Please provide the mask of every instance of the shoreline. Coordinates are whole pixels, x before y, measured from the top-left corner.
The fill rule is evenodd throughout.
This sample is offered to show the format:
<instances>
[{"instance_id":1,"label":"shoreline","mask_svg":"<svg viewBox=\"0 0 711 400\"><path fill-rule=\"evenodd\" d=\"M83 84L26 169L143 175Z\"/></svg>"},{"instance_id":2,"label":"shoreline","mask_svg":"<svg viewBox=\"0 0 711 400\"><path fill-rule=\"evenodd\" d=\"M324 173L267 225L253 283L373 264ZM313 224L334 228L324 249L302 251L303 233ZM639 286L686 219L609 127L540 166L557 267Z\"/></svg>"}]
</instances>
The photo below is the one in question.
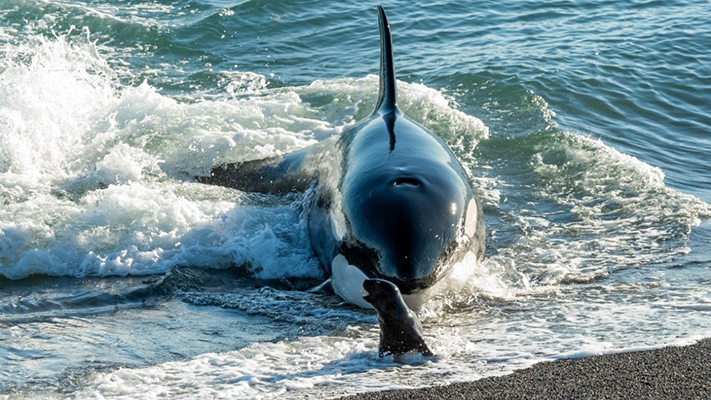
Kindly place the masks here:
<instances>
[{"instance_id":1,"label":"shoreline","mask_svg":"<svg viewBox=\"0 0 711 400\"><path fill-rule=\"evenodd\" d=\"M344 400L445 399L602 399L632 398L637 399L711 399L711 337L690 345L577 358L542 362L507 375L480 379L475 381L416 389L409 389L362 393L340 398Z\"/></svg>"}]
</instances>

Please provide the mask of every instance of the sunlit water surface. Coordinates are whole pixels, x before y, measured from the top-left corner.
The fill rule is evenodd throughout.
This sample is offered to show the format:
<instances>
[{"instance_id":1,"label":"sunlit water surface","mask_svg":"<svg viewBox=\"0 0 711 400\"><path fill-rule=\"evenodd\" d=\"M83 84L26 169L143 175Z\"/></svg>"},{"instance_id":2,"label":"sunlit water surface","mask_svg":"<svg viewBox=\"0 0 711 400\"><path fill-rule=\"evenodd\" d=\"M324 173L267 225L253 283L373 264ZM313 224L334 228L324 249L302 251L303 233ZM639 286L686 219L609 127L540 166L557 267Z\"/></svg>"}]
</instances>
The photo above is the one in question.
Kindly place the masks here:
<instances>
[{"instance_id":1,"label":"sunlit water surface","mask_svg":"<svg viewBox=\"0 0 711 400\"><path fill-rule=\"evenodd\" d=\"M412 357L403 364L377 355L378 329L374 312L347 305L335 296L304 291L326 279L311 250L304 215L309 193L283 197L256 195L194 182L214 165L284 154L340 134L372 111L378 86L378 30L374 5L357 2L273 2L249 0L83 1L4 0L0 5L0 398L325 398L365 391L441 384L503 374L545 360L693 342L711 333L711 183L708 156L711 152L711 31L707 28L711 7L707 1L566 2L384 2L393 31L401 107L407 114L439 134L463 161L484 204L488 230L486 258L456 292L444 292L419 310L433 358Z\"/></svg>"}]
</instances>

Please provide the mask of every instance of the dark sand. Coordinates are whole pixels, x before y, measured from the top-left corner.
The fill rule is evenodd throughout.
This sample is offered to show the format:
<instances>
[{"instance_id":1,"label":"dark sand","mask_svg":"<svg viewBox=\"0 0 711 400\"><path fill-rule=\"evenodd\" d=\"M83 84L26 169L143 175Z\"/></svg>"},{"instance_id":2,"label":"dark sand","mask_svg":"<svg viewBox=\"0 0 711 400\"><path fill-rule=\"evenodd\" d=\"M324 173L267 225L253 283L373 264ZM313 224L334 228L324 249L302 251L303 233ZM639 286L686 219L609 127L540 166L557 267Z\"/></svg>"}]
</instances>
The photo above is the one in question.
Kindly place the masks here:
<instances>
[{"instance_id":1,"label":"dark sand","mask_svg":"<svg viewBox=\"0 0 711 400\"><path fill-rule=\"evenodd\" d=\"M482 379L472 382L420 389L365 393L343 398L351 400L396 399L543 399L547 400L564 399L711 399L711 338L690 346L682 347L669 347L657 350L625 353L539 363L530 368L517 371L509 375Z\"/></svg>"}]
</instances>

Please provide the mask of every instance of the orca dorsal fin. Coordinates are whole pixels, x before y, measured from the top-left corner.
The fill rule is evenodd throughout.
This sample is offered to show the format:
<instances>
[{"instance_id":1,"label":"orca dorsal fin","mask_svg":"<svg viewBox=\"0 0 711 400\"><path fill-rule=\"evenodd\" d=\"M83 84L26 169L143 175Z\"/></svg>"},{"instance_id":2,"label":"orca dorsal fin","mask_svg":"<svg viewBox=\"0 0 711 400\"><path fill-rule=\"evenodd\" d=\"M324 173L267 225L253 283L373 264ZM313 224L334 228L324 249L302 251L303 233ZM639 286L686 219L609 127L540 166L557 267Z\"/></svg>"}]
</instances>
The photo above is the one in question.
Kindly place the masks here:
<instances>
[{"instance_id":1,"label":"orca dorsal fin","mask_svg":"<svg viewBox=\"0 0 711 400\"><path fill-rule=\"evenodd\" d=\"M397 110L397 101L396 82L393 57L392 42L390 29L384 9L380 6L378 6L381 57L380 70L379 97L374 112L384 114Z\"/></svg>"}]
</instances>

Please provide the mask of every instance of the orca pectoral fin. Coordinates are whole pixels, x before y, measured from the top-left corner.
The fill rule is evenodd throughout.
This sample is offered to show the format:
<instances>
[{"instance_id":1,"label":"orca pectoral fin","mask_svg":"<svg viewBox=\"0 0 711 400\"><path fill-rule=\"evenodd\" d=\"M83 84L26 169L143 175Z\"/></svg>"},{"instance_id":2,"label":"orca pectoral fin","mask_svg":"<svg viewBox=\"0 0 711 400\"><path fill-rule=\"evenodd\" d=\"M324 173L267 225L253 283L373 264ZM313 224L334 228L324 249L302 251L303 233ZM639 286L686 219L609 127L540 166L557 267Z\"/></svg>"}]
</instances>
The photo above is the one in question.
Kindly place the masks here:
<instances>
[{"instance_id":1,"label":"orca pectoral fin","mask_svg":"<svg viewBox=\"0 0 711 400\"><path fill-rule=\"evenodd\" d=\"M371 309L374 307L363 298L364 293L363 282L368 278L358 267L349 264L344 255L338 254L332 262L331 269L331 280L334 292L349 303L353 304L365 309Z\"/></svg>"},{"instance_id":2,"label":"orca pectoral fin","mask_svg":"<svg viewBox=\"0 0 711 400\"><path fill-rule=\"evenodd\" d=\"M196 177L198 182L237 189L241 191L274 194L283 194L295 191L304 191L309 188L315 177L300 169L308 153L306 149L300 151L282 156L277 156L263 159L219 165L211 170L210 176Z\"/></svg>"},{"instance_id":3,"label":"orca pectoral fin","mask_svg":"<svg viewBox=\"0 0 711 400\"><path fill-rule=\"evenodd\" d=\"M329 279L328 279L322 283L306 291L309 293L327 294L332 295L330 294L335 294L332 284L330 277Z\"/></svg>"},{"instance_id":4,"label":"orca pectoral fin","mask_svg":"<svg viewBox=\"0 0 711 400\"><path fill-rule=\"evenodd\" d=\"M213 168L210 173L210 176L202 177L197 177L198 182L214 185L228 187L244 191L268 193L272 187L267 184L278 171L278 167L281 157L274 157L265 159L234 163L220 165Z\"/></svg>"}]
</instances>

